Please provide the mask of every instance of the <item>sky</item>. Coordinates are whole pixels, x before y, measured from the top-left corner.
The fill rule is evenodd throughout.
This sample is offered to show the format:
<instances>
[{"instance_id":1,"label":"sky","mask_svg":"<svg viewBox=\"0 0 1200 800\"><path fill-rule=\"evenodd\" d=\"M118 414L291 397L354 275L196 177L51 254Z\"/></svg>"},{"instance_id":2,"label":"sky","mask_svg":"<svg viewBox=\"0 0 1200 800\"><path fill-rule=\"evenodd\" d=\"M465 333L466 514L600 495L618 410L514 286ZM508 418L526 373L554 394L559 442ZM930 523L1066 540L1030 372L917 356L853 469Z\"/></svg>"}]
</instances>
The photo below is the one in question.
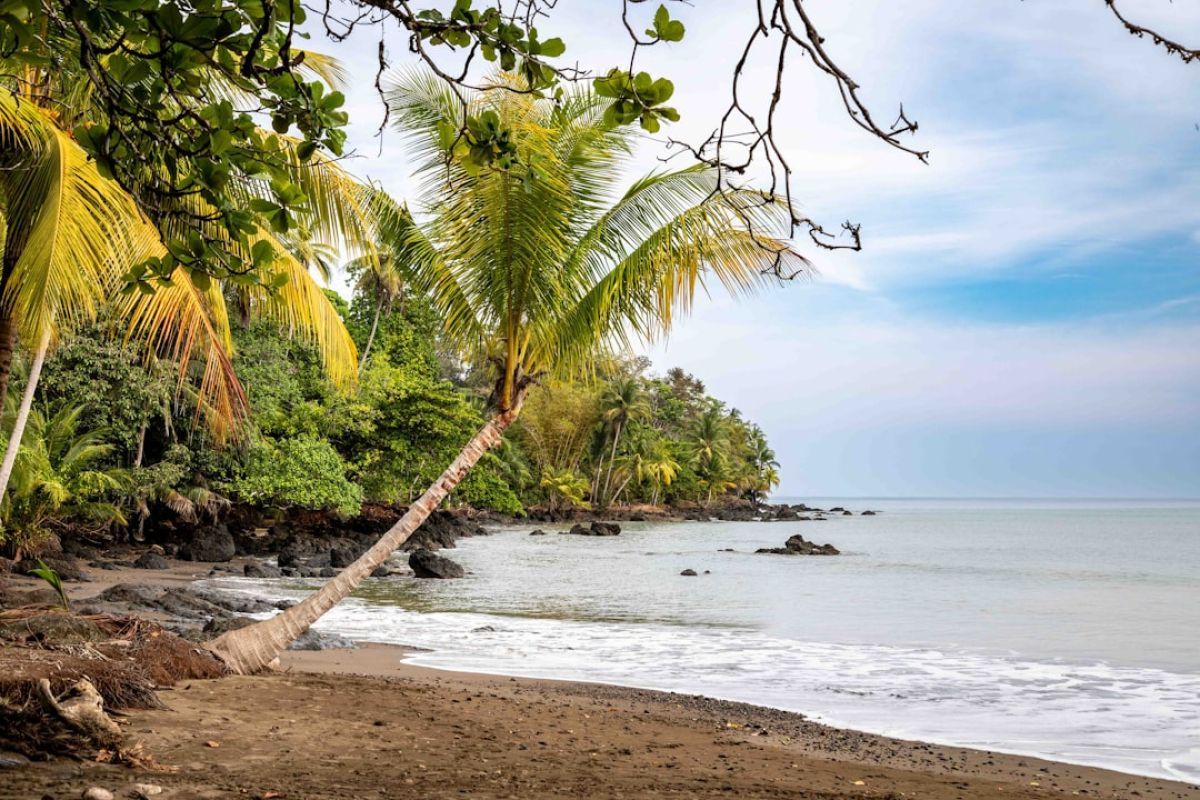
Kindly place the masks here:
<instances>
[{"instance_id":1,"label":"sky","mask_svg":"<svg viewBox=\"0 0 1200 800\"><path fill-rule=\"evenodd\" d=\"M855 80L880 119L903 107L921 125L912 143L931 152L928 166L869 137L847 120L833 84L798 57L789 65L777 136L794 170L794 193L806 213L834 227L846 218L862 225L864 251L829 253L797 240L821 275L736 301L714 294L664 341L646 349L658 371L679 365L704 381L711 392L763 427L782 464L779 496L1200 497L1200 63L1187 65L1123 31L1099 0L807 0L830 54ZM689 31L683 42L639 55L639 67L674 80L682 120L663 133L693 141L704 139L727 104L731 71L755 17L751 0L695 0L670 6ZM317 38L311 45L341 58L349 71L351 170L379 181L398 198L409 196L411 167L396 131L376 135L384 113L373 88L378 31L368 31L336 46ZM540 33L565 39L568 60L598 71L628 60L617 0L562 0ZM1200 6L1164 0L1125 0L1126 14L1200 46ZM644 142L635 171L660 168L665 144L662 137ZM411 66L404 39L393 32L385 40L393 65ZM765 65L752 62L745 85L770 92ZM641 7L648 20L657 3Z\"/></svg>"}]
</instances>

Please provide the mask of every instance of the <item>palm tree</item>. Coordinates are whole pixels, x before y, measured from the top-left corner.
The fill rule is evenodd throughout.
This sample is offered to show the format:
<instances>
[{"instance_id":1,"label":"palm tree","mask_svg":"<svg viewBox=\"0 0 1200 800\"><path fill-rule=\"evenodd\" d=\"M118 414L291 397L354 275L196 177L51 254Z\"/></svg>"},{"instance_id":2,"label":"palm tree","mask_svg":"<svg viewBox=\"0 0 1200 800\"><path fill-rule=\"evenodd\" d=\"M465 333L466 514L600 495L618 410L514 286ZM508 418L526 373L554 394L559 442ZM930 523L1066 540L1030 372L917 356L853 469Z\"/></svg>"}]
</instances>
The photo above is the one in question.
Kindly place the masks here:
<instances>
[{"instance_id":1,"label":"palm tree","mask_svg":"<svg viewBox=\"0 0 1200 800\"><path fill-rule=\"evenodd\" d=\"M711 404L696 420L693 435L693 450L698 472L707 485L707 502L711 503L714 489L719 484L723 486L729 439L729 426L727 418L719 405Z\"/></svg>"},{"instance_id":2,"label":"palm tree","mask_svg":"<svg viewBox=\"0 0 1200 800\"><path fill-rule=\"evenodd\" d=\"M13 425L0 472L0 500L6 490L22 440L43 363L62 326L90 319L98 312L124 271L153 254L160 247L157 232L141 214L132 199L112 181L101 176L86 154L60 126L60 117L32 101L0 91L0 227L4 232L3 267L0 277L0 399L6 394L16 336L35 346L24 394Z\"/></svg>"},{"instance_id":3,"label":"palm tree","mask_svg":"<svg viewBox=\"0 0 1200 800\"><path fill-rule=\"evenodd\" d=\"M377 239L371 252L349 262L346 266L347 271L358 276L355 287L356 292L375 299L375 308L369 333L359 358L358 370L360 374L365 366L375 339L382 313L391 313L393 304L399 303L402 311L406 287L415 278L410 265L410 256L402 232L413 225L407 208L397 203L384 192L370 188L368 205L377 224Z\"/></svg>"},{"instance_id":4,"label":"palm tree","mask_svg":"<svg viewBox=\"0 0 1200 800\"><path fill-rule=\"evenodd\" d=\"M57 318L62 325L93 314L129 270L147 258L165 255L158 233L139 212L134 201L113 182L101 178L68 131L106 121L104 108L87 77L77 70L53 68L56 52L79 43L51 38L31 40L39 52L0 57L0 215L8 232L0 291L0 397L5 394L17 327L27 343L39 343L45 318ZM335 310L307 270L309 266L323 272L332 246L345 255L370 252L372 231L367 203L371 195L323 152L302 157L299 140L261 130L264 146L279 150L285 160L268 179L261 175L231 175L225 190L230 206L245 209L273 195L272 180L286 184L297 200L293 224L278 232L260 214L246 243L225 242L228 251L257 266L269 251L273 286L256 285L249 274L218 281L180 266L157 292L127 297L115 311L132 319L129 336L143 340L152 353L167 352L181 362L181 387L194 354L204 360L198 403L217 438L224 438L246 414L245 396L232 370L226 294L235 299L242 316L267 316L295 335L317 342L332 380L346 386L356 378L354 345ZM189 193L153 210L159 226L181 241L197 235L228 239L230 234L218 225L202 221L220 216ZM54 284L46 284L38 273L22 269L18 251L51 252L28 246L23 230L35 218L43 228L58 227ZM335 59L305 51L302 70L334 87L344 79ZM199 72L213 96L237 105L254 100L216 72ZM21 176L35 173L29 149L47 154L36 190L22 195ZM178 171L202 168L176 153ZM63 181L45 185L59 166ZM87 266L96 260L103 264L102 276ZM88 214L98 219L78 221L69 214Z\"/></svg>"},{"instance_id":5,"label":"palm tree","mask_svg":"<svg viewBox=\"0 0 1200 800\"><path fill-rule=\"evenodd\" d=\"M548 509L552 513L562 507L588 507L583 497L588 487L587 480L569 469L556 469L550 468L543 471L539 484L540 488L545 492L548 502Z\"/></svg>"},{"instance_id":6,"label":"palm tree","mask_svg":"<svg viewBox=\"0 0 1200 800\"><path fill-rule=\"evenodd\" d=\"M750 449L749 462L754 472L751 490L753 500L758 501L774 487L778 485L780 479L778 471L780 466L774 451L768 444L764 434L761 430L755 427L752 432L748 444Z\"/></svg>"},{"instance_id":7,"label":"palm tree","mask_svg":"<svg viewBox=\"0 0 1200 800\"><path fill-rule=\"evenodd\" d=\"M624 429L630 421L644 418L650 415L650 406L640 381L635 377L621 377L609 383L601 398L603 420L612 432L612 441L607 472L603 485L598 494L602 506L607 506L610 500L609 495L614 464L616 460L617 449Z\"/></svg>"},{"instance_id":8,"label":"palm tree","mask_svg":"<svg viewBox=\"0 0 1200 800\"><path fill-rule=\"evenodd\" d=\"M398 224L423 290L428 291L441 312L446 335L465 352L483 353L496 372L489 419L438 479L366 553L304 601L266 621L225 634L207 644L236 673L266 668L289 643L350 593L416 529L518 417L529 386L543 376L576 374L588 368L598 347L627 345L633 335L651 339L666 331L677 313L688 309L697 289L716 281L736 296L769 282L764 271L783 259L807 266L784 242L765 235L786 223L787 210L772 198L750 191L715 192L715 176L703 167L650 174L608 204L621 161L631 153L635 134L603 122L605 102L586 91L575 91L555 103L526 93L498 89L469 97L470 112L505 128L522 157L506 169L477 167L454 134L462 111L457 99L433 74L417 73L397 81L390 89L389 103L421 162L428 225Z\"/></svg>"}]
</instances>

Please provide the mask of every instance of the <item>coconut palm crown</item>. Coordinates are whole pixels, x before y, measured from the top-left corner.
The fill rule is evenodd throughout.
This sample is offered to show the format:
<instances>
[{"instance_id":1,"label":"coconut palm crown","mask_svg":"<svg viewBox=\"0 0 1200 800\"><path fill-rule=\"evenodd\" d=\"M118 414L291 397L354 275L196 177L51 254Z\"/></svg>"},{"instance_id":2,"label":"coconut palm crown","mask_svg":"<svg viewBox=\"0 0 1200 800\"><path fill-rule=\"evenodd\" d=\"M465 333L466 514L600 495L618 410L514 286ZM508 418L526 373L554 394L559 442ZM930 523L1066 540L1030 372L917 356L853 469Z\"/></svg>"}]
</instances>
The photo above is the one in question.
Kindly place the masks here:
<instances>
[{"instance_id":1,"label":"coconut palm crown","mask_svg":"<svg viewBox=\"0 0 1200 800\"><path fill-rule=\"evenodd\" d=\"M703 167L650 174L620 193L615 187L635 142L633 132L604 121L605 102L587 91L576 91L554 102L523 92L515 82L468 98L471 115L508 132L519 158L507 168L478 168L469 157L473 139L458 135L462 109L455 95L432 74L418 71L395 80L390 89L389 104L417 159L423 203L417 219L400 206L379 227L409 259L415 288L428 293L442 313L446 335L465 352L485 356L495 369L494 414L441 476L376 544L317 592L272 619L227 633L207 645L236 672L264 669L297 636L351 592L417 528L516 419L529 384L545 376L586 373L597 352L661 336L701 291L717 284L736 296L767 284L780 269L796 275L808 271L808 263L770 232L786 230L787 208L759 191L716 191L715 175Z\"/></svg>"}]
</instances>

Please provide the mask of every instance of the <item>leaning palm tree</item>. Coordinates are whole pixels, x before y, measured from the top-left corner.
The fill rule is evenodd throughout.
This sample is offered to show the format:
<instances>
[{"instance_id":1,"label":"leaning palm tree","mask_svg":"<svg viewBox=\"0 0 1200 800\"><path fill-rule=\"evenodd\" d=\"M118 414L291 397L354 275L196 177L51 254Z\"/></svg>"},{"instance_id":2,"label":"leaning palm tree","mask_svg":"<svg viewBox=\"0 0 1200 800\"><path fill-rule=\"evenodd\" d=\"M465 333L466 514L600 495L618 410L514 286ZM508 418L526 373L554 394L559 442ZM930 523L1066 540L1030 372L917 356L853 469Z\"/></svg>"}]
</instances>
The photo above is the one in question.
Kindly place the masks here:
<instances>
[{"instance_id":1,"label":"leaning palm tree","mask_svg":"<svg viewBox=\"0 0 1200 800\"><path fill-rule=\"evenodd\" d=\"M767 231L782 229L788 210L772 198L750 191L715 192L715 176L703 167L651 174L612 199L615 180L635 141L631 132L604 122L604 101L583 90L566 96L557 105L525 93L497 89L470 97L471 114L492 119L507 129L521 159L507 168L478 168L468 157L469 144L455 135L462 110L455 96L432 74L418 73L399 80L390 88L390 104L420 161L428 225L397 216L393 234L409 247L421 285L439 307L447 336L465 351L482 355L495 370L490 417L443 473L377 543L316 593L271 619L223 635L207 644L236 673L265 669L289 643L346 596L414 532L519 415L528 386L544 376L577 374L588 369L598 348L627 345L635 335L650 340L667 330L679 312L687 310L697 291L716 283L737 296L770 282L767 271L783 260L802 272L808 263Z\"/></svg>"}]
</instances>

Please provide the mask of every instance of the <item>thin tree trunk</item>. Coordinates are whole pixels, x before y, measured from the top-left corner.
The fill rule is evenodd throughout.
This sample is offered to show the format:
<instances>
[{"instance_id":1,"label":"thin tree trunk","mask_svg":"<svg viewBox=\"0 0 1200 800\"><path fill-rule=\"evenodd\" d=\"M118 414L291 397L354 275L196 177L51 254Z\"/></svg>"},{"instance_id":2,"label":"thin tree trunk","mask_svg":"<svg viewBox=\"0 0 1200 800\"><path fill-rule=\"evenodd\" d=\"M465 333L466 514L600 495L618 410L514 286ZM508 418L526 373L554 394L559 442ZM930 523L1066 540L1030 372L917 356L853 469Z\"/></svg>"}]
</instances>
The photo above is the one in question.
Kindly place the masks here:
<instances>
[{"instance_id":1,"label":"thin tree trunk","mask_svg":"<svg viewBox=\"0 0 1200 800\"><path fill-rule=\"evenodd\" d=\"M49 346L51 334L48 328L41 339L31 365L27 383L8 443L3 462L0 466L0 503L3 500L20 447L42 368Z\"/></svg>"},{"instance_id":2,"label":"thin tree trunk","mask_svg":"<svg viewBox=\"0 0 1200 800\"><path fill-rule=\"evenodd\" d=\"M613 468L615 461L615 457L622 429L622 423L618 419L614 432L614 436L607 473L604 483L603 491L604 501L603 506L607 508L608 502L608 492L610 487Z\"/></svg>"},{"instance_id":3,"label":"thin tree trunk","mask_svg":"<svg viewBox=\"0 0 1200 800\"><path fill-rule=\"evenodd\" d=\"M504 432L518 416L521 404L519 399L510 410L494 415L466 446L446 470L379 541L319 590L298 604L267 620L226 633L204 645L220 657L229 669L238 674L248 674L266 669L298 637L330 609L353 592L369 574L410 537L439 504L461 481L486 451L498 445Z\"/></svg>"},{"instance_id":4,"label":"thin tree trunk","mask_svg":"<svg viewBox=\"0 0 1200 800\"><path fill-rule=\"evenodd\" d=\"M135 458L133 464L133 468L140 468L142 464L144 453L145 438L147 431L147 424L143 423L140 428Z\"/></svg>"},{"instance_id":5,"label":"thin tree trunk","mask_svg":"<svg viewBox=\"0 0 1200 800\"><path fill-rule=\"evenodd\" d=\"M382 299L376 306L373 322L358 365L358 372L361 373L365 365L373 343L377 330L383 306Z\"/></svg>"}]
</instances>

